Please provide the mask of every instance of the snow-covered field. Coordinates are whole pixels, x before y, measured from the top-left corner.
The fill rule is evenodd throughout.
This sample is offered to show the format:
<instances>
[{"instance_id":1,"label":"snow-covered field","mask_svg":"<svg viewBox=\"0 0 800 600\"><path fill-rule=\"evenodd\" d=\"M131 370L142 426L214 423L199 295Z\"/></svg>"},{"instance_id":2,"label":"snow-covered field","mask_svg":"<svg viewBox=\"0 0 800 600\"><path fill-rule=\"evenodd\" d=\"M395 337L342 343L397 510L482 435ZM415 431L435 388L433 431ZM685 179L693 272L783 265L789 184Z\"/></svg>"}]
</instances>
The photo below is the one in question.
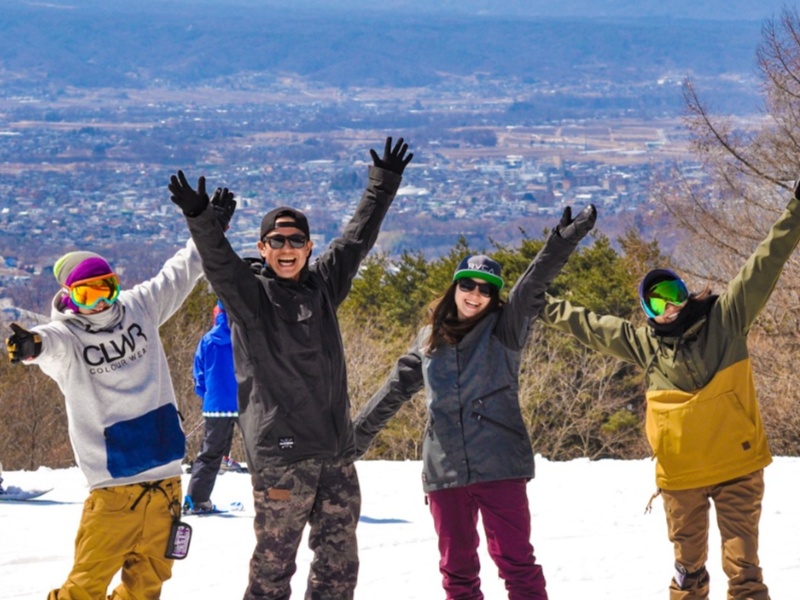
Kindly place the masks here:
<instances>
[{"instance_id":1,"label":"snow-covered field","mask_svg":"<svg viewBox=\"0 0 800 600\"><path fill-rule=\"evenodd\" d=\"M643 511L655 487L651 461L588 461L550 462L537 456L537 477L528 485L533 517L533 544L546 576L552 600L665 599L674 564L660 498L655 501L651 515ZM420 485L420 462L358 462L363 498L362 518L359 527L361 567L356 599L362 600L429 600L442 597L436 539ZM50 589L60 586L71 567L74 538L87 488L78 469L57 470L41 469L31 472L4 472L5 485L54 488L38 500L19 503L0 503L0 598L20 600L42 600ZM249 558L254 545L252 500L249 475L225 472L219 478L212 498L219 507L242 501L245 510L215 517L187 517L195 530L188 559L176 562L172 579L164 585L163 599L217 600L241 598L246 585ZM779 458L767 469L760 556L772 598L797 598L800 575L800 459ZM726 583L719 564L719 536L712 530L709 569L712 580L711 600L724 600ZM494 565L481 545L483 591L489 600L507 597ZM294 597L302 598L311 555L304 543L298 555L298 572L293 583Z\"/></svg>"}]
</instances>

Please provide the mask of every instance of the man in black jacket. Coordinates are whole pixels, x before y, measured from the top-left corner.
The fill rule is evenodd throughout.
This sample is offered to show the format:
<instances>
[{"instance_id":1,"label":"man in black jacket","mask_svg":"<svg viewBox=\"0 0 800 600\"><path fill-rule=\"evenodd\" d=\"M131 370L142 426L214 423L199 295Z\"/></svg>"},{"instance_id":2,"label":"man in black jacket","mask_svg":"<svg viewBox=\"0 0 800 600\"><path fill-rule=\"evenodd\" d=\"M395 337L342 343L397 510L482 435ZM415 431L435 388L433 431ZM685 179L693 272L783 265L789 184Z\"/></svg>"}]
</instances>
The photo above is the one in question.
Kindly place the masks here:
<instances>
[{"instance_id":1,"label":"man in black jacket","mask_svg":"<svg viewBox=\"0 0 800 600\"><path fill-rule=\"evenodd\" d=\"M290 580L296 569L296 552L306 524L310 524L309 545L314 553L305 598L353 598L359 563L355 531L360 512L360 490L354 465L355 447L348 395L344 355L336 311L348 292L361 263L375 243L383 219L399 187L402 172L413 156L401 137L394 146L387 137L383 158L370 149L374 165L370 167L368 186L345 230L313 264L308 264L313 245L306 216L294 208L280 207L264 215L257 247L266 264L259 275L233 251L209 206L202 176L195 192L180 171L171 181L172 200L182 209L202 259L205 274L229 315L237 377L240 423L254 488L257 544L250 563L250 579L244 600L290 598Z\"/></svg>"}]
</instances>

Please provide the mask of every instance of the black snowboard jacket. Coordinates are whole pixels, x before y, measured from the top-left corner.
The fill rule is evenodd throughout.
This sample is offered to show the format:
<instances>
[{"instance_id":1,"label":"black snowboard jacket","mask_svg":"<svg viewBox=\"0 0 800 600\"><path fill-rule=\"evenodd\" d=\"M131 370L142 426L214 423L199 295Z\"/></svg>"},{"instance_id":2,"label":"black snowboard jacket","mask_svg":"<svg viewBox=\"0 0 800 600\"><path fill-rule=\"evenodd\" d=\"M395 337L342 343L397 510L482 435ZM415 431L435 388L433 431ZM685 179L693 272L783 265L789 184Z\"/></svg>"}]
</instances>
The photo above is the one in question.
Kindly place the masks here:
<instances>
[{"instance_id":1,"label":"black snowboard jacket","mask_svg":"<svg viewBox=\"0 0 800 600\"><path fill-rule=\"evenodd\" d=\"M336 311L347 295L361 263L376 241L381 224L400 184L401 176L374 166L369 169L369 182L352 218L342 233L316 261L304 268L299 282L278 278L268 266L256 275L249 262L235 253L217 222L210 207L198 216L185 218L201 257L205 275L227 311L230 321L238 392L239 418L249 465L257 472L269 465L288 464L310 458L351 458L355 450L343 348Z\"/></svg>"}]
</instances>

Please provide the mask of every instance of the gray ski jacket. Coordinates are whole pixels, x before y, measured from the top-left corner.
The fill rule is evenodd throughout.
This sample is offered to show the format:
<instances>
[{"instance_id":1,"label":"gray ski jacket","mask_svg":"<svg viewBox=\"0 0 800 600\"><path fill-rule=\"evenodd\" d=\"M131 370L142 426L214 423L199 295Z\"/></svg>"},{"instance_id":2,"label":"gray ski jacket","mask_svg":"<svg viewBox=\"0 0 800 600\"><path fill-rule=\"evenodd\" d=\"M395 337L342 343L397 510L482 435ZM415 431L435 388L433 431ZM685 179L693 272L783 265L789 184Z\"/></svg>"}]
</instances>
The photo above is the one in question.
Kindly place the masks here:
<instances>
[{"instance_id":1,"label":"gray ski jacket","mask_svg":"<svg viewBox=\"0 0 800 600\"><path fill-rule=\"evenodd\" d=\"M423 327L410 351L399 359L389 377L381 388L368 402L355 419L357 455L363 455L376 435L405 402L424 386L428 411L428 418L422 446L423 462L423 490L427 492L488 481L522 478L529 479L534 476L533 450L520 410L518 394L521 356L533 324L545 302L545 291L560 271L579 241L565 241L554 231L510 292L506 304L485 317L456 345L443 345L428 356L423 352L431 332L429 326Z\"/></svg>"},{"instance_id":2,"label":"gray ski jacket","mask_svg":"<svg viewBox=\"0 0 800 600\"><path fill-rule=\"evenodd\" d=\"M271 464L288 464L310 458L345 458L354 456L355 450L343 348L336 311L347 295L360 265L376 241L380 226L400 184L401 176L374 166L369 169L369 182L352 218L342 233L314 263L304 268L299 282L278 278L268 266L256 275L247 261L240 258L230 246L210 207L198 216L186 218L201 257L205 275L228 313L231 329L238 393L239 415L248 462L256 472Z\"/></svg>"}]
</instances>

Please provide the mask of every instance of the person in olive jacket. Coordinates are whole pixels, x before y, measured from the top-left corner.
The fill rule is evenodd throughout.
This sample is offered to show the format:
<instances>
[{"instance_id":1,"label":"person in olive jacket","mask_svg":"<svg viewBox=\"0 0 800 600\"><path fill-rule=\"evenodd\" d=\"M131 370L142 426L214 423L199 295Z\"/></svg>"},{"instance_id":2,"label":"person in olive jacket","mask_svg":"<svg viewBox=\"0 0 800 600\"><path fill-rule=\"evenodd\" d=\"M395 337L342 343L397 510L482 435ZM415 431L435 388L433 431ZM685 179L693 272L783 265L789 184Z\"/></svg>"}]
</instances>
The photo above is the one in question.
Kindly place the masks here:
<instances>
[{"instance_id":1,"label":"person in olive jacket","mask_svg":"<svg viewBox=\"0 0 800 600\"><path fill-rule=\"evenodd\" d=\"M690 294L681 278L671 270L657 269L647 274L640 284L640 300L649 322L639 327L616 316L600 316L566 301L550 298L540 317L544 323L571 334L590 348L642 367L646 380L646 434L656 460L656 482L664 502L669 537L674 547L676 571L669 587L671 600L707 600L710 580L705 565L707 558L710 501L714 502L721 538L723 570L728 577L728 598L769 599L758 557L758 530L764 486L763 470L772 460L762 422L747 345L747 333L770 296L786 262L800 240L800 204L796 193L767 235L721 295L712 295L709 288L698 294Z\"/></svg>"},{"instance_id":2,"label":"person in olive jacket","mask_svg":"<svg viewBox=\"0 0 800 600\"><path fill-rule=\"evenodd\" d=\"M309 262L313 244L306 215L291 207L279 207L264 215L257 246L265 266L256 274L248 261L237 256L207 206L202 177L195 193L181 171L171 182L172 200L181 207L201 257L205 274L229 316L238 388L239 421L254 489L256 545L251 561L245 600L289 598L291 578L296 569L296 555L306 524L311 525L308 540L313 553L305 598L353 598L358 572L356 528L360 513L360 491L355 466L355 443L348 396L344 354L336 311L349 292L360 265L376 241L380 227L400 185L402 172L413 156L401 137L392 148L392 138L387 138L383 158L370 149L374 165L370 167L368 185L348 225L313 264Z\"/></svg>"},{"instance_id":3,"label":"person in olive jacket","mask_svg":"<svg viewBox=\"0 0 800 600\"><path fill-rule=\"evenodd\" d=\"M534 322L545 301L545 292L582 238L595 226L596 210L591 204L573 220L569 206L539 253L513 287L505 304L498 295L504 284L499 263L484 255L468 256L461 261L445 294L434 304L429 323L422 328L412 349L400 358L384 386L366 403L354 421L358 454L363 455L378 432L413 394L425 387L428 420L423 441L423 483L439 540L440 568L447 599L483 599L479 578L477 517L480 512L488 542L488 550L499 569L510 599L547 599L545 579L530 542L531 526L526 484L534 475L533 451L518 401L520 360Z\"/></svg>"}]
</instances>

